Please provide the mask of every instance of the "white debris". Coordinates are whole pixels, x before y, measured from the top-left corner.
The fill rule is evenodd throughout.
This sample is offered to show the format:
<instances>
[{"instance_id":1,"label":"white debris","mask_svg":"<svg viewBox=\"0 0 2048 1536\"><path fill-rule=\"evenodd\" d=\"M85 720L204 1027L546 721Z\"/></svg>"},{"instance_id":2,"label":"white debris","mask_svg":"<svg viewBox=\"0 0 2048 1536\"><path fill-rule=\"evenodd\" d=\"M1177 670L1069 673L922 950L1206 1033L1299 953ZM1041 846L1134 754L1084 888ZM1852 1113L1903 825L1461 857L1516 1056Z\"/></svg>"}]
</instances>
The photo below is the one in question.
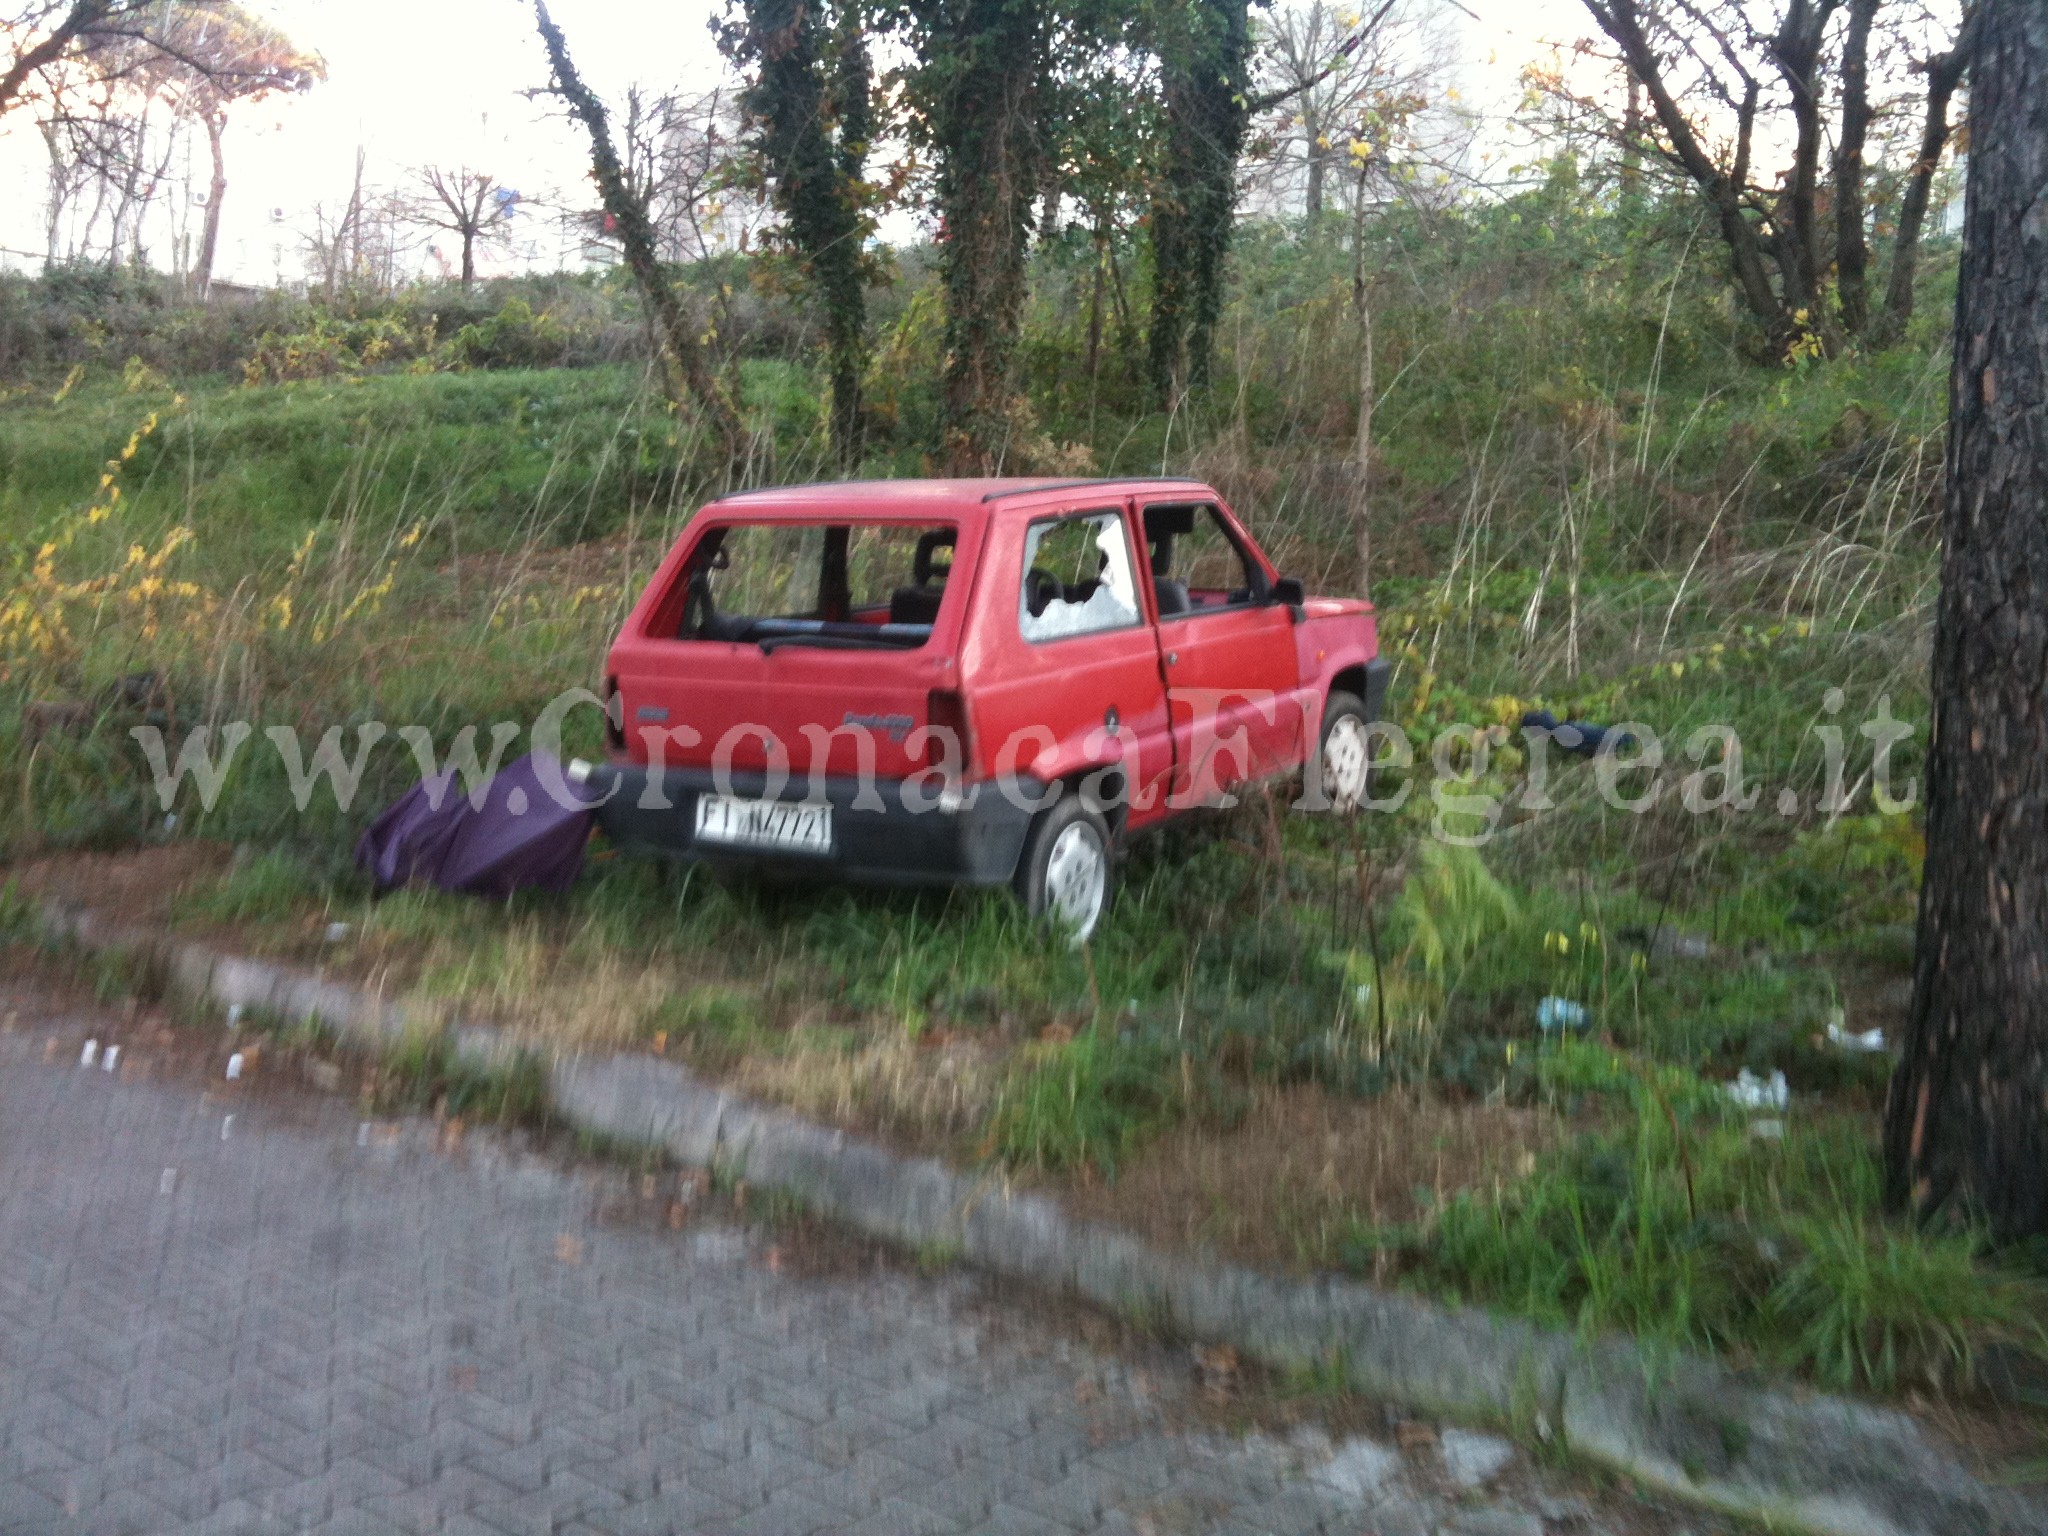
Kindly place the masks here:
<instances>
[{"instance_id":1,"label":"white debris","mask_svg":"<svg viewBox=\"0 0 2048 1536\"><path fill-rule=\"evenodd\" d=\"M230 1081L238 1080L242 1077L245 1061L243 1053L235 1052L229 1057L226 1068L226 1079Z\"/></svg>"},{"instance_id":2,"label":"white debris","mask_svg":"<svg viewBox=\"0 0 2048 1536\"><path fill-rule=\"evenodd\" d=\"M235 1118L234 1114L229 1114L224 1117L220 1135L222 1142L230 1139Z\"/></svg>"},{"instance_id":3,"label":"white debris","mask_svg":"<svg viewBox=\"0 0 2048 1536\"><path fill-rule=\"evenodd\" d=\"M227 1011L226 1027L231 1031L238 1028L244 1015L244 1005L240 1003L235 1003L230 1005Z\"/></svg>"},{"instance_id":4,"label":"white debris","mask_svg":"<svg viewBox=\"0 0 2048 1536\"><path fill-rule=\"evenodd\" d=\"M174 1194L177 1176L177 1169L170 1167L165 1167L162 1172L159 1185L159 1192L161 1196L168 1196Z\"/></svg>"},{"instance_id":5,"label":"white debris","mask_svg":"<svg viewBox=\"0 0 2048 1536\"><path fill-rule=\"evenodd\" d=\"M1830 1021L1827 1027L1827 1037L1831 1043L1843 1050L1854 1053L1878 1053L1885 1049L1886 1043L1883 1028L1874 1028L1861 1032L1847 1031L1837 1019Z\"/></svg>"},{"instance_id":6,"label":"white debris","mask_svg":"<svg viewBox=\"0 0 2048 1536\"><path fill-rule=\"evenodd\" d=\"M1499 1475L1513 1459L1515 1449L1509 1441L1496 1436L1465 1430L1449 1429L1442 1433L1440 1447L1445 1469L1453 1481L1467 1489L1479 1488Z\"/></svg>"},{"instance_id":7,"label":"white debris","mask_svg":"<svg viewBox=\"0 0 2048 1536\"><path fill-rule=\"evenodd\" d=\"M348 939L352 931L351 924L341 921L328 923L324 933L325 941L330 944L342 943Z\"/></svg>"},{"instance_id":8,"label":"white debris","mask_svg":"<svg viewBox=\"0 0 2048 1536\"><path fill-rule=\"evenodd\" d=\"M1774 1071L1768 1081L1760 1078L1744 1067L1734 1083L1726 1085L1723 1091L1738 1108L1762 1110L1767 1109L1782 1111L1789 1106L1789 1086L1783 1071Z\"/></svg>"},{"instance_id":9,"label":"white debris","mask_svg":"<svg viewBox=\"0 0 2048 1536\"><path fill-rule=\"evenodd\" d=\"M1747 1128L1751 1137L1761 1140L1781 1141L1784 1137L1786 1128L1783 1120L1772 1118L1752 1120Z\"/></svg>"},{"instance_id":10,"label":"white debris","mask_svg":"<svg viewBox=\"0 0 2048 1536\"><path fill-rule=\"evenodd\" d=\"M90 1068L97 1064L99 1049L99 1043L96 1038L87 1040L82 1047L79 1063L82 1068Z\"/></svg>"},{"instance_id":11,"label":"white debris","mask_svg":"<svg viewBox=\"0 0 2048 1536\"><path fill-rule=\"evenodd\" d=\"M109 1044L105 1050L102 1060L102 1067L105 1072L112 1073L116 1071L121 1052L121 1046Z\"/></svg>"},{"instance_id":12,"label":"white debris","mask_svg":"<svg viewBox=\"0 0 2048 1536\"><path fill-rule=\"evenodd\" d=\"M1355 1437L1340 1444L1330 1461L1313 1474L1313 1481L1339 1495L1353 1500L1365 1500L1398 1472L1402 1464L1401 1453L1365 1438Z\"/></svg>"},{"instance_id":13,"label":"white debris","mask_svg":"<svg viewBox=\"0 0 2048 1536\"><path fill-rule=\"evenodd\" d=\"M1712 957L1713 947L1710 941L1703 936L1660 929L1651 940L1651 954L1661 957L1672 957L1693 960L1704 960Z\"/></svg>"}]
</instances>

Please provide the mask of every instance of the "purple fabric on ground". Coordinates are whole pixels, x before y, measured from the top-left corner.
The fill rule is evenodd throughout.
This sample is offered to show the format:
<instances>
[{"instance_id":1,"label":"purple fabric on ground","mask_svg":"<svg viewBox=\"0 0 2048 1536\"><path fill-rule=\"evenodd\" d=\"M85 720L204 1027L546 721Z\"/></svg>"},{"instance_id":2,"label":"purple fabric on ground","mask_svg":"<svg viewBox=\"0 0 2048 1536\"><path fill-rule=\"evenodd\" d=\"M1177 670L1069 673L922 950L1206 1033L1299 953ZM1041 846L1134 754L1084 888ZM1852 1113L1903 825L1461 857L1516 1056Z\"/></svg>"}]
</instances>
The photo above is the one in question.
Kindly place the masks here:
<instances>
[{"instance_id":1,"label":"purple fabric on ground","mask_svg":"<svg viewBox=\"0 0 2048 1536\"><path fill-rule=\"evenodd\" d=\"M369 873L380 891L415 882L500 899L524 888L560 893L571 887L580 871L591 826L591 811L577 804L561 804L542 784L539 766L531 753L502 769L484 788L479 806L462 793L453 773L422 781L385 811L362 835L355 852L357 866ZM561 784L559 765L549 762L551 783Z\"/></svg>"}]
</instances>

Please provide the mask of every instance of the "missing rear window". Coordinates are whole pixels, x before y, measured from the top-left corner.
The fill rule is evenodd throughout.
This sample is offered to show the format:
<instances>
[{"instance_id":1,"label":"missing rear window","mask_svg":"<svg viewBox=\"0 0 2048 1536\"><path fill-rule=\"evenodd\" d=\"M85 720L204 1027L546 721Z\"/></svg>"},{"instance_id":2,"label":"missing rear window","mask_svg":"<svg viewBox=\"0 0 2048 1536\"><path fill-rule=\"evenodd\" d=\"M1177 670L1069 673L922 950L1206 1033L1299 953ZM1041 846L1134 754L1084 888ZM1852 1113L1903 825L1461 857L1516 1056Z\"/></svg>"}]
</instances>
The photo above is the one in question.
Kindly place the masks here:
<instances>
[{"instance_id":1,"label":"missing rear window","mask_svg":"<svg viewBox=\"0 0 2048 1536\"><path fill-rule=\"evenodd\" d=\"M705 532L686 565L678 638L759 644L765 651L790 644L842 649L914 649L927 643L943 605L958 530L950 525L766 523L717 525Z\"/></svg>"}]
</instances>

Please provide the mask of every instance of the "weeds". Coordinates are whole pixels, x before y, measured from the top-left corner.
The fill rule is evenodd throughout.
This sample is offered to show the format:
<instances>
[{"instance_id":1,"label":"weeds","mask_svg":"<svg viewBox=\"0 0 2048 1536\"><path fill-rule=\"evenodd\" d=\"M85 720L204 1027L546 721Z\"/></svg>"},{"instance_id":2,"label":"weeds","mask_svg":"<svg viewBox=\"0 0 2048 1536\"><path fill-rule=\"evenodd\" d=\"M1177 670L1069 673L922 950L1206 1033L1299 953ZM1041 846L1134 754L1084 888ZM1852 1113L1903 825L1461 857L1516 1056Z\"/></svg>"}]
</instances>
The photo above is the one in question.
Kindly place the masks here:
<instances>
[{"instance_id":1,"label":"weeds","mask_svg":"<svg viewBox=\"0 0 2048 1536\"><path fill-rule=\"evenodd\" d=\"M380 1113L411 1112L430 1109L473 1122L510 1126L539 1126L548 1120L546 1073L537 1058L522 1052L487 1068L463 1060L449 1035L440 1031L413 1031L381 1058L367 1092L370 1103Z\"/></svg>"},{"instance_id":2,"label":"weeds","mask_svg":"<svg viewBox=\"0 0 2048 1536\"><path fill-rule=\"evenodd\" d=\"M1862 1210L1842 1210L1800 1221L1791 1236L1802 1256L1780 1277L1767 1301L1792 1339L1791 1356L1831 1387L1923 1385L1936 1391L1974 1382L1977 1351L1986 1342L2008 1342L2048 1354L2048 1292L2039 1285L1985 1270L1986 1241L1981 1233L1937 1234L1910 1232L1882 1225Z\"/></svg>"},{"instance_id":3,"label":"weeds","mask_svg":"<svg viewBox=\"0 0 2048 1536\"><path fill-rule=\"evenodd\" d=\"M989 1148L1010 1161L1043 1168L1064 1169L1093 1165L1109 1172L1137 1140L1170 1124L1186 1107L1192 1095L1177 1079L1169 1060L1156 1048L1119 1041L1112 1032L1098 1026L1029 1053L1029 1063L999 1097L990 1116Z\"/></svg>"},{"instance_id":4,"label":"weeds","mask_svg":"<svg viewBox=\"0 0 2048 1536\"><path fill-rule=\"evenodd\" d=\"M1412 1282L1590 1333L1618 1330L1688 1348L1737 1351L1811 1375L1830 1386L1882 1391L1970 1384L1977 1350L1993 1341L2047 1348L2048 1289L1988 1264L1980 1237L1916 1232L1880 1219L1875 1149L1854 1121L1791 1122L1779 1139L1757 1137L1713 1087L1674 1069L1647 1074L1615 1058L1603 1072L1591 1047L1561 1054L1545 1080L1627 1097L1630 1112L1613 1130L1584 1135L1544 1167L1494 1192L1463 1191L1406 1228L1355 1226L1345 1249L1351 1267L1377 1270L1389 1254Z\"/></svg>"}]
</instances>

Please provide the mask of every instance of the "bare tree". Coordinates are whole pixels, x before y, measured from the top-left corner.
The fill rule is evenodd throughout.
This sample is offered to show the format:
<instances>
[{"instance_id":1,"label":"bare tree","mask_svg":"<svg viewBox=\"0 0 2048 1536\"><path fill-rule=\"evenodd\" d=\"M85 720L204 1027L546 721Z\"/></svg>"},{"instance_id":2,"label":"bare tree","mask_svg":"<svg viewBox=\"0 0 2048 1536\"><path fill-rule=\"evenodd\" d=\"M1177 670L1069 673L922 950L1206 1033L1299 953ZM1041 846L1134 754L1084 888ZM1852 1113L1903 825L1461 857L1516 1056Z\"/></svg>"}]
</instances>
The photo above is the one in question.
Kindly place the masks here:
<instances>
[{"instance_id":1,"label":"bare tree","mask_svg":"<svg viewBox=\"0 0 2048 1536\"><path fill-rule=\"evenodd\" d=\"M475 284L477 247L499 241L513 219L520 198L517 192L500 184L492 175L464 167L450 169L429 165L418 174L425 194L416 200L411 216L417 224L451 233L460 241L460 280L465 291Z\"/></svg>"},{"instance_id":2,"label":"bare tree","mask_svg":"<svg viewBox=\"0 0 2048 1536\"><path fill-rule=\"evenodd\" d=\"M325 61L298 49L284 33L235 4L221 3L200 8L173 5L129 47L144 51L138 77L147 89L170 100L178 114L198 121L207 136L211 168L199 253L191 276L202 296L209 289L217 255L222 207L228 187L224 144L229 112L235 106L281 92L303 92L326 77Z\"/></svg>"},{"instance_id":3,"label":"bare tree","mask_svg":"<svg viewBox=\"0 0 2048 1536\"><path fill-rule=\"evenodd\" d=\"M196 122L206 134L213 165L194 275L202 293L211 279L227 182L222 140L231 106L278 91L303 89L325 75L322 60L299 52L284 35L230 2L195 4L187 0L160 0L92 33L90 45L37 73L35 94L42 130L52 161L47 242L52 259L60 257L67 210L89 184L98 189L84 228L88 245L103 215L108 216L107 259L138 259L147 215L183 146L185 129Z\"/></svg>"},{"instance_id":4,"label":"bare tree","mask_svg":"<svg viewBox=\"0 0 2048 1536\"><path fill-rule=\"evenodd\" d=\"M1966 61L1968 17L1933 33L1921 7L1870 0L1583 0L1648 100L1647 142L1636 143L1696 189L1715 215L1740 299L1779 351L1811 336L1831 350L1853 339L1881 346L1897 339L1911 312L1917 256L1931 185L1951 135L1950 107ZM1889 276L1884 305L1873 309L1868 295L1871 135L1910 117L1920 124L1897 182ZM1772 169L1758 159L1777 143L1788 147L1785 161Z\"/></svg>"},{"instance_id":5,"label":"bare tree","mask_svg":"<svg viewBox=\"0 0 2048 1536\"><path fill-rule=\"evenodd\" d=\"M48 259L59 260L96 254L111 266L133 257L143 219L167 175L179 144L175 118L160 133L152 97L138 97L116 81L82 81L54 84L39 124L51 161L46 233Z\"/></svg>"},{"instance_id":6,"label":"bare tree","mask_svg":"<svg viewBox=\"0 0 2048 1536\"><path fill-rule=\"evenodd\" d=\"M746 457L747 433L723 381L714 369L683 297L662 266L646 202L629 184L611 131L609 112L576 69L561 31L551 18L544 0L534 0L535 21L549 58L553 92L563 100L587 134L591 148L592 174L602 197L606 218L621 244L627 264L658 323L672 396L679 406L694 398L719 443L727 473L735 473Z\"/></svg>"},{"instance_id":7,"label":"bare tree","mask_svg":"<svg viewBox=\"0 0 2048 1536\"><path fill-rule=\"evenodd\" d=\"M1261 30L1255 108L1263 114L1248 160L1255 188L1272 204L1300 209L1312 227L1334 199L1356 209L1359 196L1379 183L1407 180L1418 167L1441 171L1460 164L1471 136L1470 123L1450 106L1447 83L1452 61L1449 34L1413 7L1384 2L1361 19L1326 0L1301 0L1275 9Z\"/></svg>"},{"instance_id":8,"label":"bare tree","mask_svg":"<svg viewBox=\"0 0 2048 1536\"><path fill-rule=\"evenodd\" d=\"M732 185L731 166L742 135L738 109L731 91L651 94L637 86L629 89L621 123L621 158L629 192L645 203L661 260L677 264L705 259L723 246L744 248L766 217L765 205L745 189ZM603 212L593 213L592 224L603 232Z\"/></svg>"},{"instance_id":9,"label":"bare tree","mask_svg":"<svg viewBox=\"0 0 2048 1536\"><path fill-rule=\"evenodd\" d=\"M304 237L304 251L310 278L330 304L347 293L388 293L397 285L401 263L410 255L410 246L402 232L413 225L417 201L391 189L376 190L365 182L367 153L359 147L349 193L336 204L315 203L312 228Z\"/></svg>"}]
</instances>

